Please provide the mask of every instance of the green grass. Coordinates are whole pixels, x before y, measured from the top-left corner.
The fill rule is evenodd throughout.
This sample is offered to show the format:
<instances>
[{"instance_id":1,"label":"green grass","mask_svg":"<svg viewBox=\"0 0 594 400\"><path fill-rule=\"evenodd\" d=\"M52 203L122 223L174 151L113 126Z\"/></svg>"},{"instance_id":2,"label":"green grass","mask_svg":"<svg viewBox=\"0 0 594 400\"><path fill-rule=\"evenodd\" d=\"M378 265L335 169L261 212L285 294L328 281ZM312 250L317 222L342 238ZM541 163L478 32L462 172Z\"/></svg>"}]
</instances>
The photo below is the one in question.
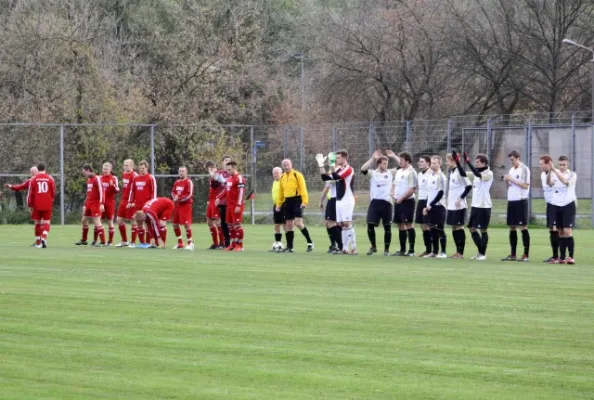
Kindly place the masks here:
<instances>
[{"instance_id":1,"label":"green grass","mask_svg":"<svg viewBox=\"0 0 594 400\"><path fill-rule=\"evenodd\" d=\"M312 229L319 248L313 253L304 253L303 239L298 235L299 252L291 255L266 253L271 241L270 227L247 227L247 250L243 253L158 250L80 248L70 244L79 238L79 228L53 226L48 250L28 248L32 226L0 226L0 399L474 399L594 399L594 280L593 257L585 251L594 238L593 231L577 231L576 266L552 266L539 262L549 254L547 231L533 230L532 264L500 263L498 258L507 254L506 231L492 230L488 262L398 258L329 256L323 253L326 242L322 229ZM194 226L201 248L206 247L206 227ZM365 230L357 230L361 250L366 249ZM474 253L469 239L467 254Z\"/></svg>"}]
</instances>

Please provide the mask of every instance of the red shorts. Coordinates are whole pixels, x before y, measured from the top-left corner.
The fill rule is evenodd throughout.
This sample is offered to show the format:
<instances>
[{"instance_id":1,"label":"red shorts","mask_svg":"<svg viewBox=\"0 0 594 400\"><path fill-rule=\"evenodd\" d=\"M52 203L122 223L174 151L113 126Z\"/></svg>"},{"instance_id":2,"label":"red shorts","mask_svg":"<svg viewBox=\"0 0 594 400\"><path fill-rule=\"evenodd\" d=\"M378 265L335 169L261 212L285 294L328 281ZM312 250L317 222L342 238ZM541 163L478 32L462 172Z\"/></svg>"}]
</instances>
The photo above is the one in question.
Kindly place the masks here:
<instances>
[{"instance_id":1,"label":"red shorts","mask_svg":"<svg viewBox=\"0 0 594 400\"><path fill-rule=\"evenodd\" d=\"M106 203L104 206L104 211L102 214L102 219L105 220L113 220L115 215L115 201L109 204Z\"/></svg>"},{"instance_id":2,"label":"red shorts","mask_svg":"<svg viewBox=\"0 0 594 400\"><path fill-rule=\"evenodd\" d=\"M134 216L136 212L136 208L126 208L129 202L125 201L121 201L118 208L117 217L127 220L131 220L134 219Z\"/></svg>"},{"instance_id":3,"label":"red shorts","mask_svg":"<svg viewBox=\"0 0 594 400\"><path fill-rule=\"evenodd\" d=\"M47 211L45 210L38 210L34 209L31 216L33 221L47 220L47 221L51 220L52 214L52 210Z\"/></svg>"},{"instance_id":4,"label":"red shorts","mask_svg":"<svg viewBox=\"0 0 594 400\"><path fill-rule=\"evenodd\" d=\"M87 217L93 217L91 218L97 217L101 217L102 214L100 210L100 204L98 203L93 203L95 204L91 204L85 205L85 209L84 216Z\"/></svg>"},{"instance_id":5,"label":"red shorts","mask_svg":"<svg viewBox=\"0 0 594 400\"><path fill-rule=\"evenodd\" d=\"M192 224L193 204L191 203L187 203L185 204L177 204L174 211L173 218L173 223L179 225Z\"/></svg>"},{"instance_id":6,"label":"red shorts","mask_svg":"<svg viewBox=\"0 0 594 400\"><path fill-rule=\"evenodd\" d=\"M206 218L212 220L221 219L220 211L218 206L215 204L215 200L209 200L207 204L206 211Z\"/></svg>"},{"instance_id":7,"label":"red shorts","mask_svg":"<svg viewBox=\"0 0 594 400\"><path fill-rule=\"evenodd\" d=\"M238 206L240 207L240 212L237 214L235 214L235 209L237 206L233 204L229 204L227 205L226 214L226 219L225 219L228 224L231 223L231 224L238 223L242 223L243 219L243 216L245 205Z\"/></svg>"}]
</instances>

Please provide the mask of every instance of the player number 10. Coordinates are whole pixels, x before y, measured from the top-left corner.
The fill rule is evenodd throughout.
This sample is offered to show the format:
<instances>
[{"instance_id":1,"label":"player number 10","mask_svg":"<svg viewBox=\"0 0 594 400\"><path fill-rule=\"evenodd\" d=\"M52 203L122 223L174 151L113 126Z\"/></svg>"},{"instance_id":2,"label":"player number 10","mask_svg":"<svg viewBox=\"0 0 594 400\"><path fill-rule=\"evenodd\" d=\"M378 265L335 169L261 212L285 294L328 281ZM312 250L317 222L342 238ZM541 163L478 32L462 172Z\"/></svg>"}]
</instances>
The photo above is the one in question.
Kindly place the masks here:
<instances>
[{"instance_id":1,"label":"player number 10","mask_svg":"<svg viewBox=\"0 0 594 400\"><path fill-rule=\"evenodd\" d=\"M47 193L48 191L48 183L46 182L37 182L38 188L38 193Z\"/></svg>"}]
</instances>

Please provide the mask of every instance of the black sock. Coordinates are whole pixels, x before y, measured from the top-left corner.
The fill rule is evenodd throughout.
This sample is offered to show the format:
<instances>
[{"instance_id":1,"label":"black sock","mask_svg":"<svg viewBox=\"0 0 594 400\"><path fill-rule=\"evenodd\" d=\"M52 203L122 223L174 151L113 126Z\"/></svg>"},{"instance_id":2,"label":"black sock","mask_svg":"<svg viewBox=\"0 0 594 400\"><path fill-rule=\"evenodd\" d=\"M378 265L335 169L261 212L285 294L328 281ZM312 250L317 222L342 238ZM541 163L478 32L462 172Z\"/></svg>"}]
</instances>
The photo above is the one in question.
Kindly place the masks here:
<instances>
[{"instance_id":1,"label":"black sock","mask_svg":"<svg viewBox=\"0 0 594 400\"><path fill-rule=\"evenodd\" d=\"M479 251L480 254L482 255L486 255L486 252L489 239L488 232L484 231L486 232L482 232L481 241L481 247Z\"/></svg>"},{"instance_id":2,"label":"black sock","mask_svg":"<svg viewBox=\"0 0 594 400\"><path fill-rule=\"evenodd\" d=\"M482 254L481 250L482 248L481 237L478 231L472 231L471 234L472 239L478 250L478 254Z\"/></svg>"},{"instance_id":3,"label":"black sock","mask_svg":"<svg viewBox=\"0 0 594 400\"><path fill-rule=\"evenodd\" d=\"M342 250L343 248L342 235L342 228L338 225L337 224L334 228L334 231L336 246L339 250Z\"/></svg>"},{"instance_id":4,"label":"black sock","mask_svg":"<svg viewBox=\"0 0 594 400\"><path fill-rule=\"evenodd\" d=\"M400 250L401 253L405 253L406 251L406 247L407 231L405 230L399 230L399 234Z\"/></svg>"},{"instance_id":5,"label":"black sock","mask_svg":"<svg viewBox=\"0 0 594 400\"><path fill-rule=\"evenodd\" d=\"M446 253L447 238L447 236L444 230L439 230L439 239L441 247L441 251L444 253Z\"/></svg>"},{"instance_id":6,"label":"black sock","mask_svg":"<svg viewBox=\"0 0 594 400\"><path fill-rule=\"evenodd\" d=\"M391 227L391 225L390 224L386 224L385 226L384 224L384 251L389 253L392 236Z\"/></svg>"},{"instance_id":7,"label":"black sock","mask_svg":"<svg viewBox=\"0 0 594 400\"><path fill-rule=\"evenodd\" d=\"M287 244L287 248L293 249L294 234L294 231L289 231L285 233Z\"/></svg>"},{"instance_id":8,"label":"black sock","mask_svg":"<svg viewBox=\"0 0 594 400\"><path fill-rule=\"evenodd\" d=\"M465 245L465 241L466 237L465 232L462 228L458 230L454 230L452 234L453 234L455 245L456 243L456 249L457 253L463 255L464 253Z\"/></svg>"},{"instance_id":9,"label":"black sock","mask_svg":"<svg viewBox=\"0 0 594 400\"><path fill-rule=\"evenodd\" d=\"M410 253L414 253L415 250L414 249L416 237L416 232L414 228L411 228L407 230L409 243L409 251Z\"/></svg>"},{"instance_id":10,"label":"black sock","mask_svg":"<svg viewBox=\"0 0 594 400\"><path fill-rule=\"evenodd\" d=\"M225 244L227 247L229 246L231 242L229 228L227 223L223 221L221 223L221 227L223 231L225 240Z\"/></svg>"},{"instance_id":11,"label":"black sock","mask_svg":"<svg viewBox=\"0 0 594 400\"><path fill-rule=\"evenodd\" d=\"M369 238L371 245L372 248L376 248L376 237L375 226L372 224L368 224L367 229L368 238Z\"/></svg>"},{"instance_id":12,"label":"black sock","mask_svg":"<svg viewBox=\"0 0 594 400\"><path fill-rule=\"evenodd\" d=\"M336 245L334 231L334 227L330 228L327 227L327 232L331 245L331 247L335 247Z\"/></svg>"},{"instance_id":13,"label":"black sock","mask_svg":"<svg viewBox=\"0 0 594 400\"><path fill-rule=\"evenodd\" d=\"M305 228L301 229L301 232L306 239L306 240L308 244L312 244L313 243L310 237L307 227L303 227Z\"/></svg>"},{"instance_id":14,"label":"black sock","mask_svg":"<svg viewBox=\"0 0 594 400\"><path fill-rule=\"evenodd\" d=\"M529 256L530 244L530 237L528 229L524 229L526 230L522 230L522 241L524 248L524 255Z\"/></svg>"},{"instance_id":15,"label":"black sock","mask_svg":"<svg viewBox=\"0 0 594 400\"><path fill-rule=\"evenodd\" d=\"M509 235L509 239L511 250L511 256L516 256L517 246L518 239L516 230L510 230Z\"/></svg>"},{"instance_id":16,"label":"black sock","mask_svg":"<svg viewBox=\"0 0 594 400\"><path fill-rule=\"evenodd\" d=\"M423 233L423 239L425 247L425 252L427 253L431 253L432 251L432 243L431 230L424 230Z\"/></svg>"},{"instance_id":17,"label":"black sock","mask_svg":"<svg viewBox=\"0 0 594 400\"><path fill-rule=\"evenodd\" d=\"M573 258L574 254L574 248L575 244L573 236L572 236L568 238L568 246L567 244L568 250L568 254L570 258Z\"/></svg>"},{"instance_id":18,"label":"black sock","mask_svg":"<svg viewBox=\"0 0 594 400\"><path fill-rule=\"evenodd\" d=\"M432 228L431 230L432 248L432 253L436 255L439 253L439 247L440 231L436 229Z\"/></svg>"},{"instance_id":19,"label":"black sock","mask_svg":"<svg viewBox=\"0 0 594 400\"><path fill-rule=\"evenodd\" d=\"M559 257L559 232L557 231L549 231L550 233L550 242L552 250L552 258L554 258L558 259Z\"/></svg>"},{"instance_id":20,"label":"black sock","mask_svg":"<svg viewBox=\"0 0 594 400\"><path fill-rule=\"evenodd\" d=\"M281 242L282 240L282 233L275 233L274 235L275 239L275 242Z\"/></svg>"},{"instance_id":21,"label":"black sock","mask_svg":"<svg viewBox=\"0 0 594 400\"><path fill-rule=\"evenodd\" d=\"M565 260L566 257L567 247L568 238L562 237L559 238L560 252L560 258L561 260Z\"/></svg>"}]
</instances>

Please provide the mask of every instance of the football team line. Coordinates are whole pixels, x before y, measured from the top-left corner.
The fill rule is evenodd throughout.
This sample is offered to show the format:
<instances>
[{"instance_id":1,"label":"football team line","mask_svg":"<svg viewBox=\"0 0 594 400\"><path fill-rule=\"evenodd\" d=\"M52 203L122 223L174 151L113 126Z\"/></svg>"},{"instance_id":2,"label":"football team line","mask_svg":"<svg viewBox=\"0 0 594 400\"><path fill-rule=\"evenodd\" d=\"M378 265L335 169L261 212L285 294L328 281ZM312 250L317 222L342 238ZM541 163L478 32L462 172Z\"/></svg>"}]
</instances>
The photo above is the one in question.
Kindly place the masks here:
<instances>
[{"instance_id":1,"label":"football team line","mask_svg":"<svg viewBox=\"0 0 594 400\"><path fill-rule=\"evenodd\" d=\"M443 157L422 155L417 161L418 173L414 168L411 153L377 150L361 168L361 173L370 177L370 203L367 215L367 233L371 246L366 255L378 253L375 229L381 224L384 231L384 256L415 256L416 224L420 226L425 250L418 256L429 258L447 258L447 237L444 226L450 225L456 251L450 258L463 260L466 246L465 220L468 208L467 197L472 192L468 229L478 252L472 259L485 260L489 240L488 231L492 205L490 191L494 178L487 155L477 154L473 161L466 152L462 156L454 151L444 157L447 176L442 171ZM167 222L172 221L177 243L173 248L191 250L195 248L191 230L194 188L185 166L179 167L179 178L172 187L171 198L157 197L157 186L146 161L141 161L136 172L134 161L129 159L123 162L122 185L114 174L111 163L103 163L101 175L96 175L91 165L84 165L80 171L87 180L87 192L82 215L82 236L76 245L88 245L90 223L94 225L93 246L114 246L115 224L119 229L121 240L114 247L166 248ZM209 174L209 188L206 215L212 243L209 249L243 252L244 231L242 225L246 196L246 183L230 156L223 156L221 169L211 160L204 165ZM342 150L328 155L316 154L321 180L326 183L320 202L330 243L328 253L354 255L358 254L353 218L355 200L353 188L355 171L348 161L348 151ZM573 230L576 213L576 175L569 167L569 158L561 155L556 166L550 154L540 156L541 179L547 206L547 218L552 254L545 262L575 264ZM307 252L313 251L314 245L303 219L303 209L310 204L304 175L294 169L290 159L286 159L272 171L273 178L272 193L274 228L274 241L271 252L294 252L295 227L299 228L307 243ZM503 261L529 261L530 241L528 209L527 205L531 179L530 170L521 160L519 152L514 150L507 155L511 166L508 174L500 177L507 183L507 224L509 228L510 253ZM53 178L46 173L44 163L31 168L31 178L19 185L5 185L15 191L28 190L27 203L31 210L35 228L35 247L46 248L56 187ZM392 224L398 226L399 250L391 254ZM517 253L519 230L522 242L522 254ZM396 163L397 168L388 169L389 159ZM121 199L116 213L116 196L119 192ZM127 234L126 222L131 225L130 241ZM107 221L108 233L107 237L102 222ZM187 243L183 241L182 226L185 230ZM470 168L468 173L462 165L462 161ZM281 242L284 231L286 245Z\"/></svg>"}]
</instances>

